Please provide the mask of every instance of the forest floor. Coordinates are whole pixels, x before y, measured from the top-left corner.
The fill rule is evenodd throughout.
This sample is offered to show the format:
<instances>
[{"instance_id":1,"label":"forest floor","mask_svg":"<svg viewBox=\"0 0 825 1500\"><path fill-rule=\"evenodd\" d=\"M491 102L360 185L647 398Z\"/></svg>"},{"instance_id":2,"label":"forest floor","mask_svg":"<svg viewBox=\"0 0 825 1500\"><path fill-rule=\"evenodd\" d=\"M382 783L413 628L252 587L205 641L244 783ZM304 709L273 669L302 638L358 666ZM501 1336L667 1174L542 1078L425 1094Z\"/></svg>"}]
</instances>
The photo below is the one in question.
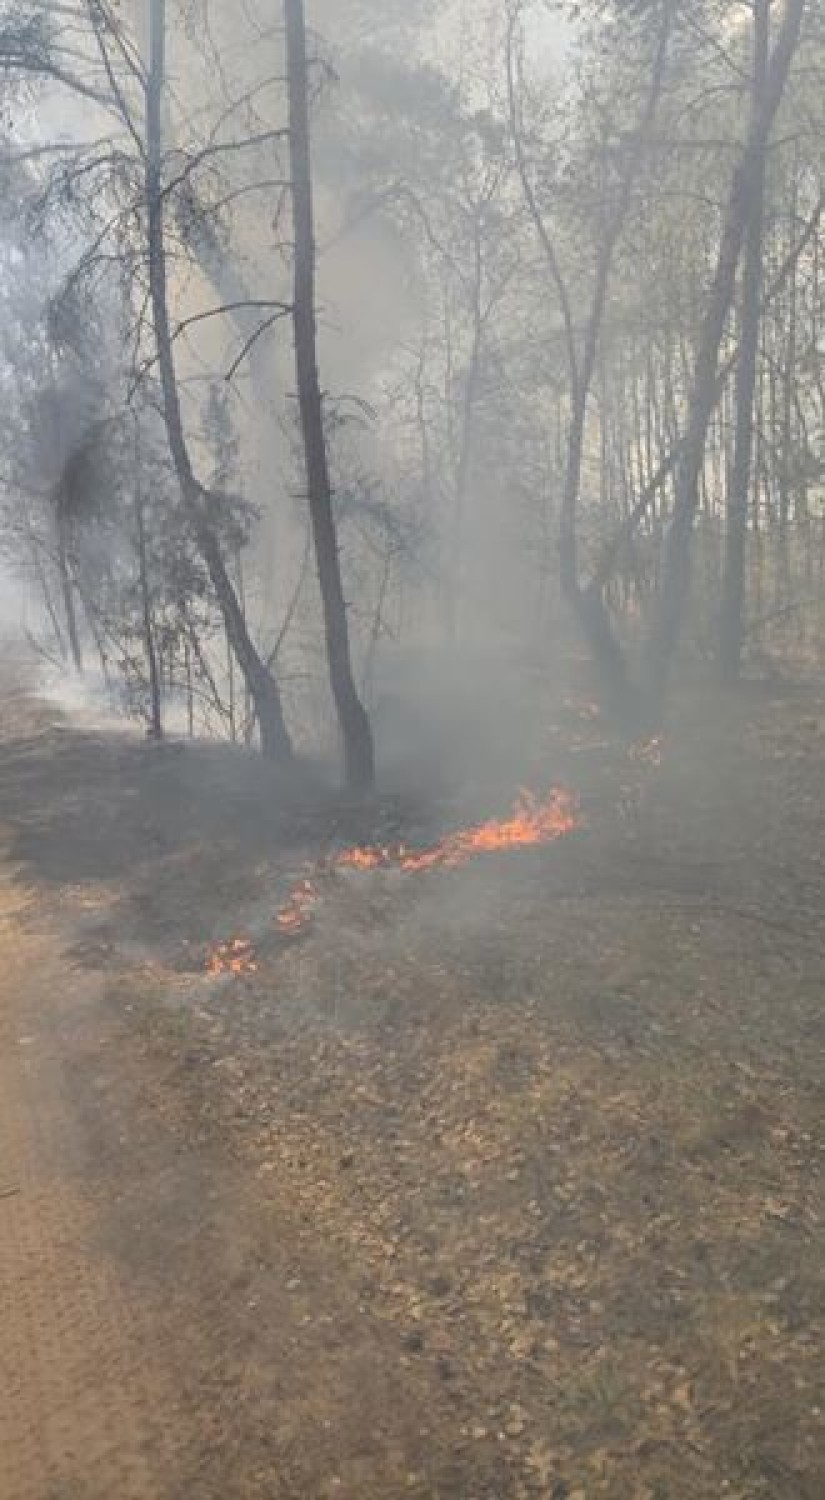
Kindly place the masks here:
<instances>
[{"instance_id":1,"label":"forest floor","mask_svg":"<svg viewBox=\"0 0 825 1500\"><path fill-rule=\"evenodd\" d=\"M288 786L250 756L209 747L162 748L69 722L26 687L27 668L7 652L0 698L0 1500L395 1500L520 1500L820 1500L825 1491L825 1209L822 1162L825 941L825 698L809 688L686 693L662 745L633 748L606 735L579 693L540 710L517 767L538 793L561 781L580 794L582 827L562 842L417 874L388 870L327 876L309 929L291 942L278 935L275 913L308 860L352 840L397 836L423 844L459 823L508 810L516 785L489 774L429 797L411 785L365 814L307 783ZM214 943L248 937L256 970L239 976L205 973Z\"/></svg>"}]
</instances>

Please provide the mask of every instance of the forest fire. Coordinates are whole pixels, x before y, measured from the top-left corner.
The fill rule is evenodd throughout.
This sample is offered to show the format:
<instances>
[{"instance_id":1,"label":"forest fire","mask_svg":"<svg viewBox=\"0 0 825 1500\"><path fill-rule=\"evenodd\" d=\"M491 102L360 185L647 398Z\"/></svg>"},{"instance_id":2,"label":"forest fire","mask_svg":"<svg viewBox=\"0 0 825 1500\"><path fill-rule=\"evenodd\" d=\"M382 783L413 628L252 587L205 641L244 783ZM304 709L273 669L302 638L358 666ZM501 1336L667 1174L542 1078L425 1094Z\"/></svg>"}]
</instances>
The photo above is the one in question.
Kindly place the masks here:
<instances>
[{"instance_id":1,"label":"forest fire","mask_svg":"<svg viewBox=\"0 0 825 1500\"><path fill-rule=\"evenodd\" d=\"M249 939L234 938L219 945L210 953L206 971L213 976L229 974L237 976L255 974L258 968L252 943Z\"/></svg>"},{"instance_id":2,"label":"forest fire","mask_svg":"<svg viewBox=\"0 0 825 1500\"><path fill-rule=\"evenodd\" d=\"M343 851L324 863L318 873L320 877L346 868L362 872L390 867L405 872L420 872L437 868L454 868L480 855L555 841L572 833L581 823L577 799L571 791L555 788L543 802L527 791L522 791L510 817L503 820L489 820L479 825L455 831L436 844L425 849L413 849L401 844L386 846L357 846ZM295 888L277 916L278 929L285 935L296 935L307 927L320 894L317 882L304 878Z\"/></svg>"},{"instance_id":3,"label":"forest fire","mask_svg":"<svg viewBox=\"0 0 825 1500\"><path fill-rule=\"evenodd\" d=\"M567 789L555 788L543 801L523 790L510 816L502 820L490 819L478 825L454 831L429 848L413 849L401 844L382 846L354 846L320 862L312 876L302 877L276 915L276 926L283 937L295 937L307 929L321 894L323 880L342 870L369 871L380 869L394 869L412 873L460 866L478 856L553 842L569 835L582 825L577 797ZM213 975L250 975L258 971L252 942L238 937L218 946L210 955L206 971Z\"/></svg>"},{"instance_id":4,"label":"forest fire","mask_svg":"<svg viewBox=\"0 0 825 1500\"><path fill-rule=\"evenodd\" d=\"M279 911L276 919L279 930L286 935L291 935L302 931L309 922L312 910L318 898L319 892L311 880L305 878L293 890L288 901Z\"/></svg>"}]
</instances>

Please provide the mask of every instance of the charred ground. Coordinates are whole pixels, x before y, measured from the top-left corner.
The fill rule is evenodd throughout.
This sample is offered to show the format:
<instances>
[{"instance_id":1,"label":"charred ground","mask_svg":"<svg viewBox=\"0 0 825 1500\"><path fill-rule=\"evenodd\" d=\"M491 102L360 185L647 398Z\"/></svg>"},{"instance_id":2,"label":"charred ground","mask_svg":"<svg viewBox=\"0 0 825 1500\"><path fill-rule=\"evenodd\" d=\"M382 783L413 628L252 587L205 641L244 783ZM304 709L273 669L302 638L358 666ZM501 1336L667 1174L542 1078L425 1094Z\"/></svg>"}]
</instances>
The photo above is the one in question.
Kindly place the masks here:
<instances>
[{"instance_id":1,"label":"charred ground","mask_svg":"<svg viewBox=\"0 0 825 1500\"><path fill-rule=\"evenodd\" d=\"M575 685L532 712L519 767L478 766L472 782L450 774L434 795L408 784L367 808L342 805L318 777L288 784L251 758L208 748L160 748L70 725L36 699L21 667L5 674L0 804L7 864L3 1017L7 1069L25 1069L20 1110L39 1122L26 1163L3 1157L5 1274L24 1271L24 1217L40 1204L44 1259L65 1270L8 1304L4 1500L62 1496L364 1496L753 1497L812 1500L822 1494L823 1284L821 1138L824 701L811 688L687 694L661 748L637 749L607 734ZM293 943L277 935L274 912L304 865L353 840L424 843L477 816L508 811L519 777L540 791L559 781L580 793L583 827L562 843L417 875L345 872L327 880L311 929ZM240 933L255 945L256 973L217 981L203 973L212 944ZM30 1347L56 1309L49 1389ZM118 1441L91 1441L105 1404ZM42 1208L72 1201L65 1223Z\"/></svg>"}]
</instances>

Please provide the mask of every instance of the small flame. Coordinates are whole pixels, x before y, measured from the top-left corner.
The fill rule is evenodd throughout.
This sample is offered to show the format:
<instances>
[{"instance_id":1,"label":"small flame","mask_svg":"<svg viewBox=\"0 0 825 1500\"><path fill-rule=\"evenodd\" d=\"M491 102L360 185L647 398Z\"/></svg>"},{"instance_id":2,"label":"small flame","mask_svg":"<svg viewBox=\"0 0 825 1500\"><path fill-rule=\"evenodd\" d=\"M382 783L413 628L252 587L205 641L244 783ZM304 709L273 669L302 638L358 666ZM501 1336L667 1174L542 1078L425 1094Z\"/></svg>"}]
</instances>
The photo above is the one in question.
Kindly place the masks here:
<instances>
[{"instance_id":1,"label":"small flame","mask_svg":"<svg viewBox=\"0 0 825 1500\"><path fill-rule=\"evenodd\" d=\"M277 925L283 934L293 935L303 930L309 923L313 908L318 898L318 891L310 879L304 879L294 889L287 902L277 914Z\"/></svg>"},{"instance_id":2,"label":"small flame","mask_svg":"<svg viewBox=\"0 0 825 1500\"><path fill-rule=\"evenodd\" d=\"M258 968L252 943L249 939L237 937L220 944L210 953L207 966L207 972L214 976L229 974L234 975L249 975L257 972Z\"/></svg>"}]
</instances>

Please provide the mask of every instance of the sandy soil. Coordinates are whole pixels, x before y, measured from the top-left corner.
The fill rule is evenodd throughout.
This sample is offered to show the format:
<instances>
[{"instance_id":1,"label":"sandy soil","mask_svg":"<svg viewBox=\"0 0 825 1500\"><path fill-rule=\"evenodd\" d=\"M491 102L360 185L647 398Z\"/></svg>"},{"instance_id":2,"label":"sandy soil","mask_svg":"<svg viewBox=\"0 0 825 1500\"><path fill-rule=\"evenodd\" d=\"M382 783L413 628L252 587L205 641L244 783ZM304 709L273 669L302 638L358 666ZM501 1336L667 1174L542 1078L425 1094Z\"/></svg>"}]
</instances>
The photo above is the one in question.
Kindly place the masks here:
<instances>
[{"instance_id":1,"label":"sandy soil","mask_svg":"<svg viewBox=\"0 0 825 1500\"><path fill-rule=\"evenodd\" d=\"M310 933L293 944L278 939L273 914L305 862L353 837L402 834L421 843L463 818L506 804L510 788L482 777L436 804L409 790L366 811L342 806L318 784L284 786L256 761L221 750L156 750L127 737L70 726L26 689L26 664L7 659L0 688L0 1488L1 1500L228 1500L239 1497L621 1500L818 1500L825 1491L822 1154L824 707L810 693L687 703L658 757L610 740L581 703L547 711L518 771L577 784L587 825L565 844L411 879L389 871L328 881ZM203 971L211 943L249 935L258 956L254 975L211 980Z\"/></svg>"}]
</instances>

